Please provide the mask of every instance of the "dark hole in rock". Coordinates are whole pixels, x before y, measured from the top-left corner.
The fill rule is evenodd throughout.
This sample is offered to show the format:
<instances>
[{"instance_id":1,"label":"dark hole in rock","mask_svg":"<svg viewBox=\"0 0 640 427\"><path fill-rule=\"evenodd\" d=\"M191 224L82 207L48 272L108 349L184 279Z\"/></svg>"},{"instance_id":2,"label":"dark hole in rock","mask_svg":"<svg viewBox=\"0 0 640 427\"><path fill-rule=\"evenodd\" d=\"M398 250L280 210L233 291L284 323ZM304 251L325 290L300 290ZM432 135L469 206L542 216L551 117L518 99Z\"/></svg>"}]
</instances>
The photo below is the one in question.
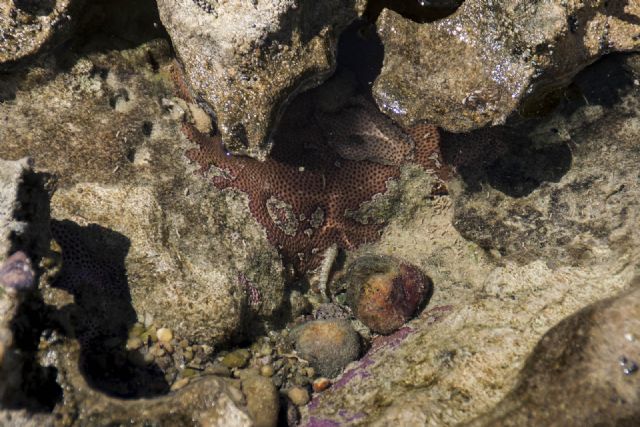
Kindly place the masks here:
<instances>
[{"instance_id":1,"label":"dark hole in rock","mask_svg":"<svg viewBox=\"0 0 640 427\"><path fill-rule=\"evenodd\" d=\"M303 167L307 170L317 170L324 166L327 149L324 139L320 134L314 118L315 113L329 104L336 108L355 95L362 95L372 103L371 86L382 68L384 49L373 25L364 20L357 20L344 30L339 38L337 56L337 66L333 76L317 88L311 89L297 96L285 110L274 134L274 145L269 156L279 162ZM295 135L306 134L308 143L300 144L300 138Z\"/></svg>"},{"instance_id":2,"label":"dark hole in rock","mask_svg":"<svg viewBox=\"0 0 640 427\"><path fill-rule=\"evenodd\" d=\"M368 2L365 15L370 22L375 22L384 8L390 9L400 14L404 17L420 23L429 22L444 18L455 12L464 0L372 0Z\"/></svg>"},{"instance_id":3,"label":"dark hole in rock","mask_svg":"<svg viewBox=\"0 0 640 427\"><path fill-rule=\"evenodd\" d=\"M160 70L160 65L154 55L151 51L147 51L147 58L148 62L152 69L154 73L156 73Z\"/></svg>"},{"instance_id":4,"label":"dark hole in rock","mask_svg":"<svg viewBox=\"0 0 640 427\"><path fill-rule=\"evenodd\" d=\"M56 4L56 0L13 0L14 5L19 9L33 15L37 15L44 16L48 15L53 12Z\"/></svg>"},{"instance_id":5,"label":"dark hole in rock","mask_svg":"<svg viewBox=\"0 0 640 427\"><path fill-rule=\"evenodd\" d=\"M142 131L143 135L147 137L151 136L152 131L153 129L153 125L152 123L148 121L144 121L142 125Z\"/></svg>"},{"instance_id":6,"label":"dark hole in rock","mask_svg":"<svg viewBox=\"0 0 640 427\"><path fill-rule=\"evenodd\" d=\"M1 406L12 409L26 409L32 412L51 412L62 399L62 388L56 383L57 370L52 367L41 366L37 359L38 346L40 337L48 322L49 309L43 302L40 296L31 292L20 306L11 324L11 328L14 339L15 353L6 356L5 363L18 373L14 379L20 378L14 384L10 378L9 392L5 394Z\"/></svg>"},{"instance_id":7,"label":"dark hole in rock","mask_svg":"<svg viewBox=\"0 0 640 427\"><path fill-rule=\"evenodd\" d=\"M129 352L125 348L129 330L138 318L132 306L125 266L125 259L130 246L130 240L121 234L94 224L84 227L68 220L51 222L53 236L62 248L62 269L53 286L67 291L75 297L75 303L62 307L60 316L68 319L69 335L77 337L81 347L80 368L88 383L94 387L110 395L129 398L148 397L168 392L168 385L161 370L155 365L142 366L132 363Z\"/></svg>"},{"instance_id":8,"label":"dark hole in rock","mask_svg":"<svg viewBox=\"0 0 640 427\"><path fill-rule=\"evenodd\" d=\"M364 20L359 20L354 22L342 32L338 44L336 73L347 70L355 75L358 86L358 92L370 94L372 84L380 73L383 64L384 50L382 43L375 30L375 26Z\"/></svg>"}]
</instances>

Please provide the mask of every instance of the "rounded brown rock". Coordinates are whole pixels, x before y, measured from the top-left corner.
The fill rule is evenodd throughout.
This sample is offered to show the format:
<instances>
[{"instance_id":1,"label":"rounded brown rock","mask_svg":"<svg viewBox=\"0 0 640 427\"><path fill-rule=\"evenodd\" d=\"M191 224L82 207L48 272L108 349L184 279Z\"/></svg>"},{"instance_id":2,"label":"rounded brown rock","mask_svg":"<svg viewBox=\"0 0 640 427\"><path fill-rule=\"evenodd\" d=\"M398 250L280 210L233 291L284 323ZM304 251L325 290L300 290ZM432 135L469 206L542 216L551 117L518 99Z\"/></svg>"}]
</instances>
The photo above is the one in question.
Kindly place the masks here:
<instances>
[{"instance_id":1,"label":"rounded brown rock","mask_svg":"<svg viewBox=\"0 0 640 427\"><path fill-rule=\"evenodd\" d=\"M339 374L349 363L358 358L361 348L360 337L347 320L315 320L302 325L294 331L295 345L296 350L301 357L309 361L311 365L320 375L332 378Z\"/></svg>"},{"instance_id":2,"label":"rounded brown rock","mask_svg":"<svg viewBox=\"0 0 640 427\"><path fill-rule=\"evenodd\" d=\"M392 257L375 255L366 255L356 260L350 267L347 274L348 291L347 296L348 302L356 317L374 332L382 334L390 334L397 330L413 316L418 310L424 306L432 290L431 280L420 271L416 266L402 262Z\"/></svg>"}]
</instances>

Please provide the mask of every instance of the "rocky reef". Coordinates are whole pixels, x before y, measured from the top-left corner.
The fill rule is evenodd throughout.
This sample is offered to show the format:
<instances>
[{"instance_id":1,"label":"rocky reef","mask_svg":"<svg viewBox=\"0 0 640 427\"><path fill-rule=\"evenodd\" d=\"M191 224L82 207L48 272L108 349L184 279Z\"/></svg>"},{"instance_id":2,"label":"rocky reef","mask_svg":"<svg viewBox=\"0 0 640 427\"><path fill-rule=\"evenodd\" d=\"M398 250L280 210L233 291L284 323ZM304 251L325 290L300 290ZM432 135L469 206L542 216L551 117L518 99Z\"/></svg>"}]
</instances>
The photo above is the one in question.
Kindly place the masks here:
<instances>
[{"instance_id":1,"label":"rocky reef","mask_svg":"<svg viewBox=\"0 0 640 427\"><path fill-rule=\"evenodd\" d=\"M173 0L161 0L158 4L162 20L171 37L192 91L210 106L223 140L230 151L263 159L271 147L271 135L285 105L298 93L317 85L329 76L335 67L335 60L337 39L342 29L357 17L365 2L360 0L312 2L301 2L294 0L260 1Z\"/></svg>"},{"instance_id":2,"label":"rocky reef","mask_svg":"<svg viewBox=\"0 0 640 427\"><path fill-rule=\"evenodd\" d=\"M532 114L554 105L559 97L558 89L564 88L579 71L605 54L638 50L640 42L637 36L639 29L640 7L636 2L570 1L531 2L527 0L499 3L488 0L465 0L453 15L433 23L416 23L390 10L384 10L375 24L385 49L384 64L374 86L374 95L381 110L406 126L424 119L453 132L465 132L485 126L501 124L516 110L525 114Z\"/></svg>"},{"instance_id":3,"label":"rocky reef","mask_svg":"<svg viewBox=\"0 0 640 427\"><path fill-rule=\"evenodd\" d=\"M0 424L25 426L142 425L200 426L465 425L634 425L640 422L636 390L640 372L638 306L640 191L638 171L640 124L640 59L637 54L603 54L637 49L636 2L515 2L500 6L483 0L406 2L342 2L165 0L157 2L0 1L0 245ZM46 24L67 15L78 18L59 26Z\"/></svg>"}]
</instances>

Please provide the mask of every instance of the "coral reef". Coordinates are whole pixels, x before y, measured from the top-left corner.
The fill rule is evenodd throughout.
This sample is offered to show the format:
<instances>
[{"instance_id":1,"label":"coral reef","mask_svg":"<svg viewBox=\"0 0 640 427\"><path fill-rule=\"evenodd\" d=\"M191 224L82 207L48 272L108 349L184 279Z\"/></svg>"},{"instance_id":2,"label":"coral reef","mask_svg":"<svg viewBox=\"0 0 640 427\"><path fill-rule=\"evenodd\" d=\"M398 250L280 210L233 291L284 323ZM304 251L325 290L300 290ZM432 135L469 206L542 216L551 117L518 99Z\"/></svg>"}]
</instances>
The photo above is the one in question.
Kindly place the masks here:
<instances>
[{"instance_id":1,"label":"coral reef","mask_svg":"<svg viewBox=\"0 0 640 427\"><path fill-rule=\"evenodd\" d=\"M199 148L188 152L187 157L194 161L218 188L234 188L248 195L251 212L266 231L269 239L280 251L287 263L292 263L299 272L316 267L324 251L334 243L340 248L352 249L363 243L376 240L384 223L388 218L378 212L367 211L367 204L387 191L393 180L399 178L402 164L415 163L429 171L445 175L448 171L440 160L439 133L435 127L422 124L409 129L406 133L377 111L371 101L360 95L349 96L331 107L336 111L328 111L322 100L331 97L342 84L332 82L299 96L286 112L274 137L275 144L269 158L264 163L248 157L229 156L219 136L209 137L187 123L183 126L188 137L199 144ZM337 79L346 78L340 74Z\"/></svg>"},{"instance_id":2,"label":"coral reef","mask_svg":"<svg viewBox=\"0 0 640 427\"><path fill-rule=\"evenodd\" d=\"M365 2L360 0L312 2L285 0L248 2L241 0L220 1L198 0L160 0L158 4L162 21L170 35L176 51L185 68L187 79L194 93L207 103L215 115L222 139L230 151L263 159L270 149L270 138L278 118L287 102L304 89L315 86L331 74L335 66L335 55L338 34L363 10Z\"/></svg>"},{"instance_id":3,"label":"coral reef","mask_svg":"<svg viewBox=\"0 0 640 427\"><path fill-rule=\"evenodd\" d=\"M516 108L528 114L549 109L548 105L563 96L557 89L566 86L579 71L606 53L631 51L640 49L639 30L640 7L637 2L569 1L532 2L525 0L497 4L491 0L466 0L453 15L432 23L414 22L389 9L382 11L376 25L385 50L384 65L372 91L381 110L406 127L423 119L454 132L468 131L487 125L501 124Z\"/></svg>"}]
</instances>

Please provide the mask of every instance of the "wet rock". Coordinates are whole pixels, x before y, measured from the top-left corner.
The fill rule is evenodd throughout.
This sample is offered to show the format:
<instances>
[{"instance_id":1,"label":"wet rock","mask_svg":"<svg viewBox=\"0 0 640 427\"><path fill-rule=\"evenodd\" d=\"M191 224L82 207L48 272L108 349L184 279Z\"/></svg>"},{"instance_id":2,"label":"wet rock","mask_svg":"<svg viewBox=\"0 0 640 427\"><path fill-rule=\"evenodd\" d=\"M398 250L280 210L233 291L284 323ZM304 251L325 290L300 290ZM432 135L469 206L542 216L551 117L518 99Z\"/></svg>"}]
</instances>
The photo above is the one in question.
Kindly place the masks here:
<instances>
[{"instance_id":1,"label":"wet rock","mask_svg":"<svg viewBox=\"0 0 640 427\"><path fill-rule=\"evenodd\" d=\"M335 66L335 49L339 32L355 18L364 7L364 2L358 0L314 2L300 2L291 0L263 1L162 0L158 2L161 18L171 37L178 55L184 66L184 74L194 93L206 101L213 111L223 140L230 151L263 159L270 149L270 136L284 106L295 94L318 84L332 72Z\"/></svg>"},{"instance_id":2,"label":"wet rock","mask_svg":"<svg viewBox=\"0 0 640 427\"><path fill-rule=\"evenodd\" d=\"M389 334L397 330L413 316L417 310L421 309L432 291L432 285L429 279L416 267L390 257L371 255L366 255L355 260L348 270L347 277L348 301L356 317L374 332L384 334Z\"/></svg>"},{"instance_id":3,"label":"wet rock","mask_svg":"<svg viewBox=\"0 0 640 427\"><path fill-rule=\"evenodd\" d=\"M544 110L552 97L559 98L557 88L566 86L579 71L606 53L634 51L640 48L639 27L640 6L634 2L605 2L553 1L532 3L526 0L497 4L489 0L466 0L454 14L440 21L422 24L409 20L390 10L384 10L377 21L378 31L385 50L384 66L374 86L374 95L380 108L394 119L406 126L423 119L454 132L467 131L491 124L500 124L523 103L521 110L526 113Z\"/></svg>"},{"instance_id":4,"label":"wet rock","mask_svg":"<svg viewBox=\"0 0 640 427\"><path fill-rule=\"evenodd\" d=\"M302 358L308 360L311 365L320 375L328 377L335 377L351 362L359 356L361 347L360 338L348 321L342 320L316 320L303 324L292 333L295 340L295 349Z\"/></svg>"},{"instance_id":5,"label":"wet rock","mask_svg":"<svg viewBox=\"0 0 640 427\"><path fill-rule=\"evenodd\" d=\"M268 378L263 377L254 373L248 373L242 380L242 389L247 401L247 409L253 420L256 427L272 427L277 425L279 406L279 400L278 391L272 381Z\"/></svg>"},{"instance_id":6,"label":"wet rock","mask_svg":"<svg viewBox=\"0 0 640 427\"><path fill-rule=\"evenodd\" d=\"M511 149L489 165L476 165L475 176L465 180L465 189L456 193L454 225L461 235L497 255L525 262L542 259L550 265L569 264L577 265L597 257L598 248L604 246L625 247L637 220L636 203L629 204L622 200L632 200L640 194L633 166L636 155L636 134L633 128L638 106L637 89L633 84L640 74L634 67L634 58L612 57L595 64L572 83L580 97L566 106L556 115L542 121L534 128L522 128L522 140L511 145ZM607 108L614 100L611 94L621 90L631 90L624 103L612 110ZM586 98L589 104L576 109L570 106ZM605 86L602 82L602 73L610 75ZM616 170L615 178L611 177L610 170ZM482 195L477 189L483 187Z\"/></svg>"},{"instance_id":7,"label":"wet rock","mask_svg":"<svg viewBox=\"0 0 640 427\"><path fill-rule=\"evenodd\" d=\"M470 422L504 400L516 383L520 371L543 335L567 317L604 298L612 297L629 288L637 275L640 243L637 166L640 111L637 56L611 56L586 69L576 80L578 96L568 96L556 113L544 120L528 122L519 129L532 138L508 153L508 163L475 166L482 172L450 184L453 196L425 200L423 187L416 185L402 204L413 207L391 221L379 242L350 255L356 257L364 253L391 254L421 268L438 284L427 308L418 317L391 335L374 337L369 351L332 382L331 388L314 395L310 404L300 408L302 425L458 425ZM455 209L468 211L475 206L483 223L476 223L478 233L495 219L499 226L484 230L488 242L509 242L504 256L496 246L462 238L452 223ZM623 353L606 357L612 378L634 384L634 376L625 376L624 371L633 371L635 358ZM527 207L527 211L540 210L535 223L526 215L504 215L502 206ZM557 156L554 144L569 145L571 156ZM520 230L512 239L501 230ZM614 409L610 419L618 419ZM565 407L573 405L564 399Z\"/></svg>"},{"instance_id":8,"label":"wet rock","mask_svg":"<svg viewBox=\"0 0 640 427\"><path fill-rule=\"evenodd\" d=\"M634 425L640 423L640 398L637 392L640 386L640 373L638 369L640 361L640 279L636 279L631 291L589 306L561 322L544 335L527 360L514 389L490 413L475 420L468 425L479 426L558 425Z\"/></svg>"},{"instance_id":9,"label":"wet rock","mask_svg":"<svg viewBox=\"0 0 640 427\"><path fill-rule=\"evenodd\" d=\"M168 69L170 63L169 46L165 41L155 40L128 50L96 52L84 57L68 53L66 70L34 67L24 77L23 87L12 101L0 104L0 156L13 159L30 155L39 169L57 175L58 188L51 199L51 210L55 219L53 226L66 269L53 288L64 292L47 291L47 302L56 306L67 291L79 296L86 314L94 313L95 325L119 331L146 317L190 342L215 344L251 332L250 322L262 323L263 316L270 316L282 301L284 284L279 256L269 243L261 227L248 215L247 200L234 192L222 193L204 184L182 156L189 146L177 127L180 107L171 100L173 91ZM44 81L31 79L36 76L48 76ZM100 301L102 297L109 301L107 309ZM259 295L257 305L249 297ZM115 316L122 322L111 322Z\"/></svg>"},{"instance_id":10,"label":"wet rock","mask_svg":"<svg viewBox=\"0 0 640 427\"><path fill-rule=\"evenodd\" d=\"M56 1L50 0L39 1L35 0L5 0L0 3L0 69L9 69L22 60L39 52L45 47L49 48L65 40L70 34L79 16L84 0L60 0Z\"/></svg>"},{"instance_id":11,"label":"wet rock","mask_svg":"<svg viewBox=\"0 0 640 427\"><path fill-rule=\"evenodd\" d=\"M81 422L92 425L117 425L122 424L171 426L196 425L211 426L231 425L248 426L252 425L251 419L244 408L235 403L232 395L230 382L215 376L207 376L190 382L178 390L162 396L144 399L122 399L103 394L89 385L77 366L78 348L72 344L58 347L59 356L56 361L60 380L65 386L65 405L57 409L58 418L64 421L61 425L73 425L71 421L82 414Z\"/></svg>"}]
</instances>

